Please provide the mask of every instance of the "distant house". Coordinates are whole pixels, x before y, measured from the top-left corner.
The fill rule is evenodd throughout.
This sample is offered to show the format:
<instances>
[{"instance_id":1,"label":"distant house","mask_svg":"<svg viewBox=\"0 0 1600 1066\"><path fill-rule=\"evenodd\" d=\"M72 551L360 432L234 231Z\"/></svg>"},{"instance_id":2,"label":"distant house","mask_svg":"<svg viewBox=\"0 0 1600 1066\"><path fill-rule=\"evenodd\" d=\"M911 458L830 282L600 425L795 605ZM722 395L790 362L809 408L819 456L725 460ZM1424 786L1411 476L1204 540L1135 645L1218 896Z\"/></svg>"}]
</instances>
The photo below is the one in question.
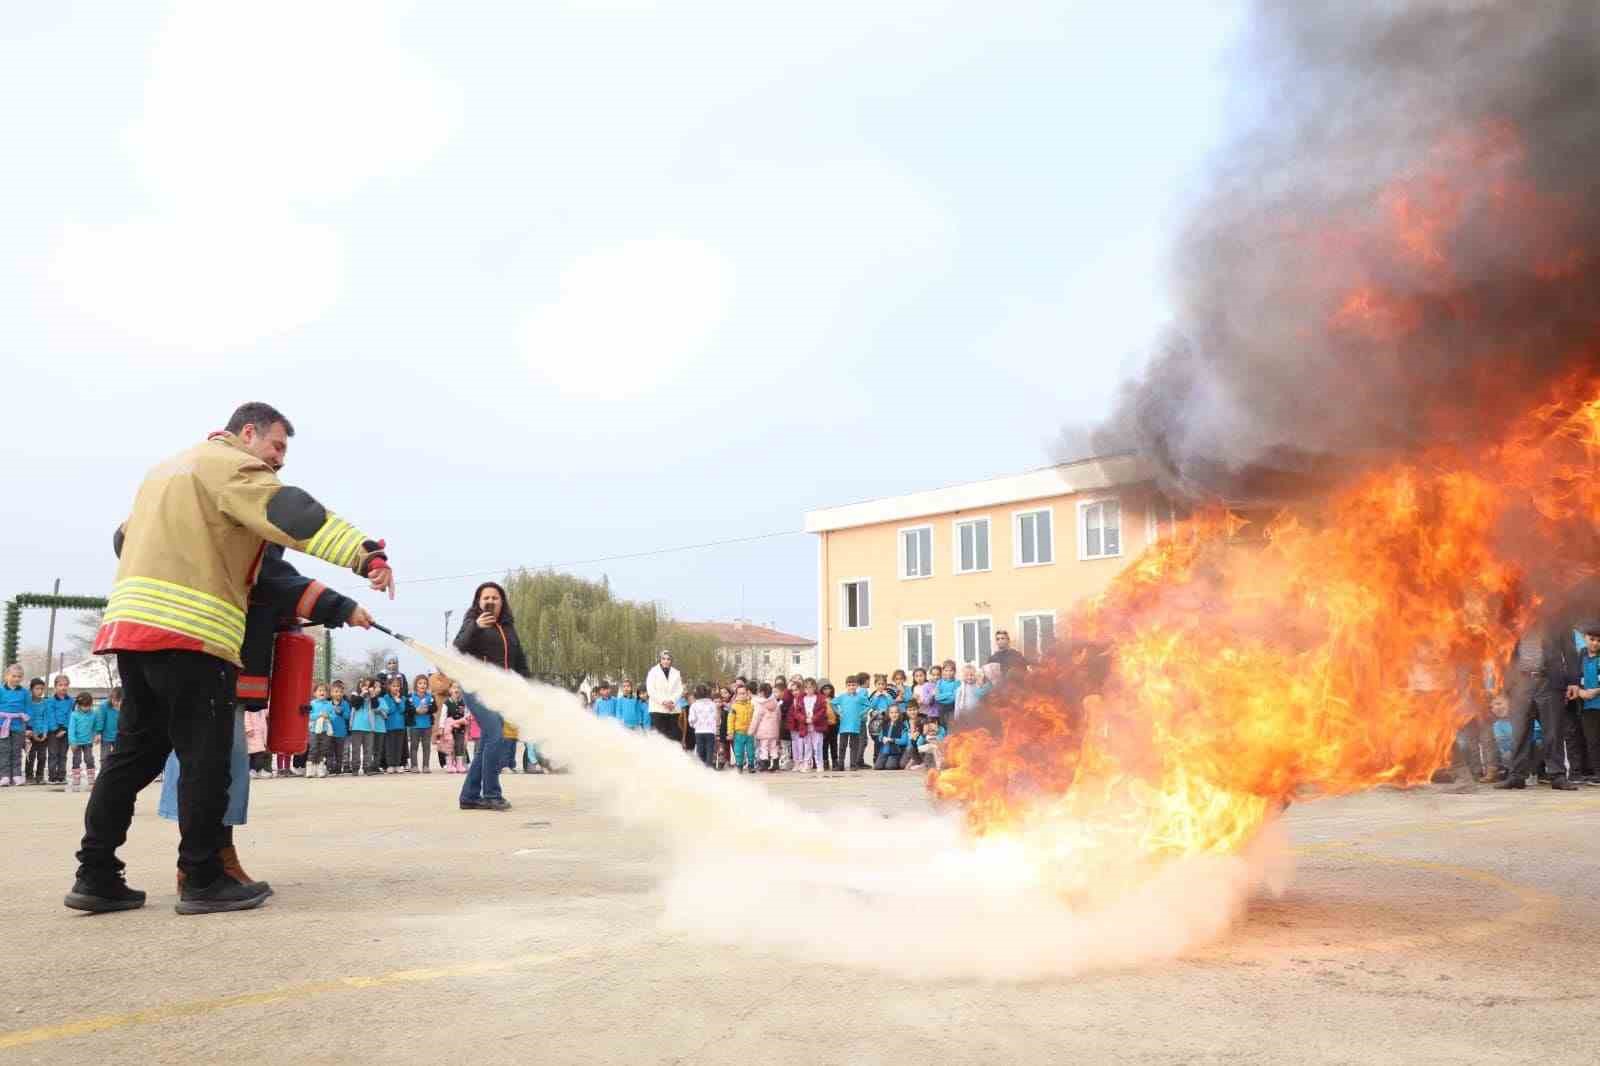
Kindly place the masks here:
<instances>
[{"instance_id":1,"label":"distant house","mask_svg":"<svg viewBox=\"0 0 1600 1066\"><path fill-rule=\"evenodd\" d=\"M78 662L66 665L63 669L52 672L47 679L47 686L59 672L69 677L69 690L74 695L80 692L89 692L98 699L108 697L112 688L120 685L120 679L116 673L114 656L101 655L89 657Z\"/></svg>"},{"instance_id":2,"label":"distant house","mask_svg":"<svg viewBox=\"0 0 1600 1066\"><path fill-rule=\"evenodd\" d=\"M723 666L730 675L742 676L758 681L770 681L777 676L817 676L817 641L813 638L789 634L742 619L730 622L676 623L674 628L713 636L717 641Z\"/></svg>"}]
</instances>

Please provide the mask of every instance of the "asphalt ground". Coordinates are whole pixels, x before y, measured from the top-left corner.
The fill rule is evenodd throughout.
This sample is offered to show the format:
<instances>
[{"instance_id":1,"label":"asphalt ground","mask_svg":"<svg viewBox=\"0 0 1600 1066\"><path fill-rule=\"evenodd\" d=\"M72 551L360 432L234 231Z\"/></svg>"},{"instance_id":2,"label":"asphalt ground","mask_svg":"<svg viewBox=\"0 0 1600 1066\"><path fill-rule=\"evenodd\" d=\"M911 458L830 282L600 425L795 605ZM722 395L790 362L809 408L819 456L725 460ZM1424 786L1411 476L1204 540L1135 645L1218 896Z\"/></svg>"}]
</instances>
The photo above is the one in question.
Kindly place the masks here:
<instances>
[{"instance_id":1,"label":"asphalt ground","mask_svg":"<svg viewBox=\"0 0 1600 1066\"><path fill-rule=\"evenodd\" d=\"M649 834L617 823L572 775L505 777L511 813L459 812L453 800L460 778L441 775L255 782L251 823L238 837L246 868L278 890L266 907L242 914L182 917L173 914L175 827L155 817L155 790L146 793L126 849L131 883L152 895L143 911L89 917L63 909L85 797L37 787L0 791L0 838L6 841L0 923L10 941L0 985L0 1062L435 1063L1045 1063L1586 1063L1600 1061L1597 905L1600 901L1600 790L1503 792L1468 786L1374 793L1295 806L1287 815L1297 872L1283 897L1258 899L1228 938L1179 961L1133 970L1019 984L918 980L699 942L661 931L658 885L667 857ZM915 775L862 773L822 778L764 774L759 783L818 810L849 803L899 811L922 800ZM827 939L800 914L772 914L800 937Z\"/></svg>"}]
</instances>

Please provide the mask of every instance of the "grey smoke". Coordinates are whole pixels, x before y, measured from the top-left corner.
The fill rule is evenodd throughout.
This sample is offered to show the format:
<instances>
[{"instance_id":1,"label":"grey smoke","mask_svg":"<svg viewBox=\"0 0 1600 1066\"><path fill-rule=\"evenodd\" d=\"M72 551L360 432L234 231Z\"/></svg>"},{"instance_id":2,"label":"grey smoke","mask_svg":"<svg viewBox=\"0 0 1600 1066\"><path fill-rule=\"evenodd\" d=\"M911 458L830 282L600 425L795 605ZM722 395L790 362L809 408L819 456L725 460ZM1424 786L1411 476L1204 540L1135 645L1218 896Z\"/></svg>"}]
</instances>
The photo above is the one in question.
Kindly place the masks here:
<instances>
[{"instance_id":1,"label":"grey smoke","mask_svg":"<svg viewBox=\"0 0 1600 1066\"><path fill-rule=\"evenodd\" d=\"M1231 134L1204 175L1171 257L1176 317L1142 377L1126 386L1115 412L1091 441L1101 453L1136 447L1156 459L1170 488L1194 495L1276 495L1313 484L1328 473L1411 450L1428 441L1497 435L1555 375L1577 364L1600 366L1600 285L1592 252L1600 225L1600 5L1593 0L1325 4L1260 0L1232 56ZM1475 182L1446 244L1447 272L1379 254L1330 254L1330 243L1378 222L1385 188L1426 168L1435 145L1493 122L1510 123L1527 150L1517 171L1568 212L1557 235L1531 225ZM1399 343L1327 325L1340 300L1363 282L1415 303L1420 321ZM1559 281L1542 280L1532 267L1557 239L1586 253ZM1068 430L1060 446L1073 451L1083 443Z\"/></svg>"}]
</instances>

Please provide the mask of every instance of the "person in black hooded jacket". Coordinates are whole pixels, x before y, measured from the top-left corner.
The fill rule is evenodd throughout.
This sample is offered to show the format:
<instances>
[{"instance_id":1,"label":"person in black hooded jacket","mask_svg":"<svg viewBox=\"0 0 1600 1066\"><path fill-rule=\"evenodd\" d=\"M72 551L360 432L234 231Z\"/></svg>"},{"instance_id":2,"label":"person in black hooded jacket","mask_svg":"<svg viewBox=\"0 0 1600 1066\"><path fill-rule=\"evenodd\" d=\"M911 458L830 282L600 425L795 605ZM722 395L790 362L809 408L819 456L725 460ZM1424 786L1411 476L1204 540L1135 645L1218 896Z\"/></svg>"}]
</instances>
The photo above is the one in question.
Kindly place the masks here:
<instances>
[{"instance_id":1,"label":"person in black hooded jacket","mask_svg":"<svg viewBox=\"0 0 1600 1066\"><path fill-rule=\"evenodd\" d=\"M530 674L526 657L519 640L505 590L496 582L485 582L478 587L454 642L455 648L462 653L526 677ZM467 704L478 723L482 740L469 767L460 797L460 807L465 810L487 809L503 811L511 809L501 791L499 776L503 762L504 724L500 715L487 707L471 691L465 691Z\"/></svg>"}]
</instances>

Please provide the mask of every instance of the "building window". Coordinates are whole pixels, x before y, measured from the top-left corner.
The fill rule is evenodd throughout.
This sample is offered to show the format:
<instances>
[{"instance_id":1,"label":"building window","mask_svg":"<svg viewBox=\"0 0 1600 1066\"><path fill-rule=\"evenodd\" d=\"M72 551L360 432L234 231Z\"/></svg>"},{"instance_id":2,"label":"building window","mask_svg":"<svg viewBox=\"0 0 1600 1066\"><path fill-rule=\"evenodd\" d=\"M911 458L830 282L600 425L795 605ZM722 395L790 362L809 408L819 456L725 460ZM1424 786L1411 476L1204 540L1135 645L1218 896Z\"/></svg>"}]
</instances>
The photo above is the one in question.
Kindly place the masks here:
<instances>
[{"instance_id":1,"label":"building window","mask_svg":"<svg viewBox=\"0 0 1600 1066\"><path fill-rule=\"evenodd\" d=\"M928 668L934 661L934 627L932 622L914 622L901 624L903 656L903 668L909 671L918 668Z\"/></svg>"},{"instance_id":2,"label":"building window","mask_svg":"<svg viewBox=\"0 0 1600 1066\"><path fill-rule=\"evenodd\" d=\"M958 666L968 663L982 665L992 653L992 625L989 617L956 619L957 659Z\"/></svg>"},{"instance_id":3,"label":"building window","mask_svg":"<svg viewBox=\"0 0 1600 1066\"><path fill-rule=\"evenodd\" d=\"M1055 612L1036 612L1018 615L1018 625L1021 635L1021 650L1023 655L1031 661L1036 662L1050 651L1054 643Z\"/></svg>"},{"instance_id":4,"label":"building window","mask_svg":"<svg viewBox=\"0 0 1600 1066\"><path fill-rule=\"evenodd\" d=\"M843 582L841 600L841 624L844 629L864 629L870 627L870 579Z\"/></svg>"},{"instance_id":5,"label":"building window","mask_svg":"<svg viewBox=\"0 0 1600 1066\"><path fill-rule=\"evenodd\" d=\"M1049 564L1054 562L1053 537L1053 510L1047 509L1017 513L1014 517L1014 563L1018 566L1029 566Z\"/></svg>"},{"instance_id":6,"label":"building window","mask_svg":"<svg viewBox=\"0 0 1600 1066\"><path fill-rule=\"evenodd\" d=\"M955 522L955 568L957 573L981 572L990 570L990 520L986 517Z\"/></svg>"},{"instance_id":7,"label":"building window","mask_svg":"<svg viewBox=\"0 0 1600 1066\"><path fill-rule=\"evenodd\" d=\"M770 650L762 650L762 666L771 666L771 654Z\"/></svg>"},{"instance_id":8,"label":"building window","mask_svg":"<svg viewBox=\"0 0 1600 1066\"><path fill-rule=\"evenodd\" d=\"M1079 502L1079 558L1084 559L1110 558L1121 556L1120 504L1114 499Z\"/></svg>"},{"instance_id":9,"label":"building window","mask_svg":"<svg viewBox=\"0 0 1600 1066\"><path fill-rule=\"evenodd\" d=\"M932 576L931 525L899 530L900 572L902 579L926 578Z\"/></svg>"},{"instance_id":10,"label":"building window","mask_svg":"<svg viewBox=\"0 0 1600 1066\"><path fill-rule=\"evenodd\" d=\"M795 652L792 656L792 666L798 666L801 664L801 655Z\"/></svg>"}]
</instances>

